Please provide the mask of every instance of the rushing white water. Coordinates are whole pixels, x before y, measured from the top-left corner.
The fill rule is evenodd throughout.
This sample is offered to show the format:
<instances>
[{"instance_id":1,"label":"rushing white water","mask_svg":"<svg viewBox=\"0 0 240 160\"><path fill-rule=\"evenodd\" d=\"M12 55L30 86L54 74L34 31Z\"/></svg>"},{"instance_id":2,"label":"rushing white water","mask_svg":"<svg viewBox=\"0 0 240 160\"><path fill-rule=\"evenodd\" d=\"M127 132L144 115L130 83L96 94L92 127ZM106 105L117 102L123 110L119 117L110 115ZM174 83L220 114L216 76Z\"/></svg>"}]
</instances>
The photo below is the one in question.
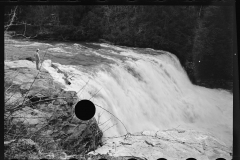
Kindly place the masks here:
<instances>
[{"instance_id":1,"label":"rushing white water","mask_svg":"<svg viewBox=\"0 0 240 160\"><path fill-rule=\"evenodd\" d=\"M73 90L77 92L80 99L89 99L96 104L107 110L104 110L96 106L97 111L95 117L104 133L105 138L127 134L127 131L132 133L146 130L150 130L154 131L179 127L179 128L192 129L208 132L217 137L228 145L232 145L233 95L225 90L215 89L210 89L193 85L190 81L186 73L175 56L167 52L148 49L141 49L141 54L139 49L123 47L119 47L106 44L98 44L102 48L97 50L79 47L79 55L96 56L90 60L94 62L100 57L109 60L109 62L98 61L95 65L90 66L74 65L64 65L53 63L62 71L68 75L71 85L67 85L63 79L63 74L59 73L52 67L50 60L45 60L43 66L53 77L57 81L66 86L65 90ZM73 44L71 47L76 49L77 44ZM113 116L106 111L108 111L115 115ZM148 54L142 54L143 52Z\"/></svg>"}]
</instances>

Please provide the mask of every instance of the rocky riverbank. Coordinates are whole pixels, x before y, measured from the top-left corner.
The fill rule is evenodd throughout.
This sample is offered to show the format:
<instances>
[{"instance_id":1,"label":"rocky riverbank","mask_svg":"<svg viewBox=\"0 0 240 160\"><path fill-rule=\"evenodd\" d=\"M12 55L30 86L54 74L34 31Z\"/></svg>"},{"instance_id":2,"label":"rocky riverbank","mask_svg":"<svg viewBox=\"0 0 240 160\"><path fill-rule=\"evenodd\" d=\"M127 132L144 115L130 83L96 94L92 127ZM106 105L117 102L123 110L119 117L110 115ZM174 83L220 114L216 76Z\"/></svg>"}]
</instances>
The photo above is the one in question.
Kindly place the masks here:
<instances>
[{"instance_id":1,"label":"rocky riverbank","mask_svg":"<svg viewBox=\"0 0 240 160\"><path fill-rule=\"evenodd\" d=\"M18 61L13 61L5 62L5 111L4 124L5 158L24 158L26 157L30 159L43 157L47 155L53 155L65 153L69 155L77 154L79 155L87 153L94 150L101 144L102 132L99 128L95 118L88 121L82 121L75 117L73 110L78 98L76 92L72 91L64 91L63 87L61 84L54 82L50 74L42 67L40 74L35 68L35 64L33 62L26 60L20 60Z\"/></svg>"},{"instance_id":2,"label":"rocky riverbank","mask_svg":"<svg viewBox=\"0 0 240 160\"><path fill-rule=\"evenodd\" d=\"M131 134L121 137L115 138L114 141L110 140L105 143L103 147L99 148L94 152L88 153L95 155L102 154L116 157L127 156L131 156L133 155L141 159L156 160L159 158L164 158L168 160L185 160L189 158L194 158L198 160L215 160L218 158L224 158L227 160L231 159L232 152L231 148L227 147L226 145L210 134L193 130L189 130L177 128L172 129L164 130L156 132L150 131L144 131L139 133Z\"/></svg>"}]
</instances>

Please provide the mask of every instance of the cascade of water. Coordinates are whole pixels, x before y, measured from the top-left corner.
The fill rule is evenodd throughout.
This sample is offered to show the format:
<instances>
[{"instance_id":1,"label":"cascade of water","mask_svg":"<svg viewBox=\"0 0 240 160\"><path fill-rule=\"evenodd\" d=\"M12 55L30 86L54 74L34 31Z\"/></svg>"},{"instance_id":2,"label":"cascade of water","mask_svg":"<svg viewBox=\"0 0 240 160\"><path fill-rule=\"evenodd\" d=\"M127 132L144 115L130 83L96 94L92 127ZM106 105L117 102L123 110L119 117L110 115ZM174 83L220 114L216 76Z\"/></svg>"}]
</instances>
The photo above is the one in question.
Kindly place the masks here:
<instances>
[{"instance_id":1,"label":"cascade of water","mask_svg":"<svg viewBox=\"0 0 240 160\"><path fill-rule=\"evenodd\" d=\"M93 67L89 68L78 66L72 66L58 65L59 69L67 73L71 78L71 85L66 85L66 90L72 90L76 91L81 99L90 99L96 104L104 108L120 119L122 123L109 113L98 107L95 117L99 123L100 128L104 131L104 136L107 137L123 135L127 132L125 128L122 124L123 123L129 132L133 133L145 130L158 130L171 128L179 126L183 128L202 130L210 132L228 144L232 144L232 120L233 98L232 94L224 90L210 89L193 85L176 57L169 53L162 51L160 55L138 54L136 50L128 49L105 44L101 44L104 49L90 52L92 54L113 60L117 63L101 63ZM49 61L45 61L43 67L49 71L55 80L64 84L61 78L63 75L52 68ZM78 92L84 85L86 88ZM153 50L150 52L159 52ZM87 87L85 85L88 81Z\"/></svg>"}]
</instances>

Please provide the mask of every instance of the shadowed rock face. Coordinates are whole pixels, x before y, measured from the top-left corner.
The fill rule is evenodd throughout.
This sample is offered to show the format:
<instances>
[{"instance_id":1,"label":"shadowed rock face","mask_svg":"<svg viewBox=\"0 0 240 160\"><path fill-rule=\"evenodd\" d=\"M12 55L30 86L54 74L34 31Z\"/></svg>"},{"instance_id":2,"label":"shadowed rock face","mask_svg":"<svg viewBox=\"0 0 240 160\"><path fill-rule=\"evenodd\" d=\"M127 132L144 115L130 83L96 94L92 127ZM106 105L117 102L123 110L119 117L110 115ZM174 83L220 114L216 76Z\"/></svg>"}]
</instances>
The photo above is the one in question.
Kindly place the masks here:
<instances>
[{"instance_id":1,"label":"shadowed rock face","mask_svg":"<svg viewBox=\"0 0 240 160\"><path fill-rule=\"evenodd\" d=\"M27 60L33 62L35 61L35 58L33 57L22 57L24 58L19 58L19 60Z\"/></svg>"},{"instance_id":2,"label":"shadowed rock face","mask_svg":"<svg viewBox=\"0 0 240 160\"><path fill-rule=\"evenodd\" d=\"M54 82L50 74L46 70L42 68L40 73L38 73L33 62L25 60L18 60L20 61L5 62L5 113L7 116L9 110L17 106L21 105L25 96L25 104L12 113L12 119L13 125L23 124L26 129L27 127L27 133L33 136L29 136L29 139L50 149L64 149L67 154L75 154L86 153L94 150L101 144L102 132L99 128L95 118L88 121L82 121L76 118L73 111L73 107L77 102L79 100L75 91L64 91L61 84ZM11 140L9 136L5 135L5 141ZM9 131L14 133L14 130ZM20 137L24 135L20 135Z\"/></svg>"}]
</instances>

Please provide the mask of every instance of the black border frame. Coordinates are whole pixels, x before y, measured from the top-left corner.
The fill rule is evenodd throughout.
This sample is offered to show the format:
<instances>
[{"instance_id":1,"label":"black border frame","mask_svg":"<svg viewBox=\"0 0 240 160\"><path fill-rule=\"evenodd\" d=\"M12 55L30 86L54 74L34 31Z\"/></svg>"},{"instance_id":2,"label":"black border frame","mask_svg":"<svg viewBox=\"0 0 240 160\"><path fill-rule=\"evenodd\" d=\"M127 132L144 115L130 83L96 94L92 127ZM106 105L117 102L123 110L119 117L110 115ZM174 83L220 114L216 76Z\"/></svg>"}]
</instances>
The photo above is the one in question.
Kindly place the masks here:
<instances>
[{"instance_id":1,"label":"black border frame","mask_svg":"<svg viewBox=\"0 0 240 160\"><path fill-rule=\"evenodd\" d=\"M239 115L240 115L239 96L239 70L238 55L238 51L237 47L239 43L237 40L237 24L239 27L239 21L237 21L238 16L240 12L237 9L236 4L234 0L0 0L0 9L2 17L1 24L4 30L4 6L7 5L208 5L233 6L234 14L234 26L233 31L234 35L233 40L234 40L233 49L233 58L234 64L233 72L234 76L233 81L233 156L233 160L240 160L240 123L239 125L240 120ZM2 71L0 73L2 84L4 84L4 36L4 32L2 32L1 31L2 43L3 47L2 48L1 61L0 63ZM1 92L2 96L1 97L1 101L3 104L3 114L4 112L4 92ZM3 124L4 121L0 122ZM3 89L4 91L4 86Z\"/></svg>"}]
</instances>

